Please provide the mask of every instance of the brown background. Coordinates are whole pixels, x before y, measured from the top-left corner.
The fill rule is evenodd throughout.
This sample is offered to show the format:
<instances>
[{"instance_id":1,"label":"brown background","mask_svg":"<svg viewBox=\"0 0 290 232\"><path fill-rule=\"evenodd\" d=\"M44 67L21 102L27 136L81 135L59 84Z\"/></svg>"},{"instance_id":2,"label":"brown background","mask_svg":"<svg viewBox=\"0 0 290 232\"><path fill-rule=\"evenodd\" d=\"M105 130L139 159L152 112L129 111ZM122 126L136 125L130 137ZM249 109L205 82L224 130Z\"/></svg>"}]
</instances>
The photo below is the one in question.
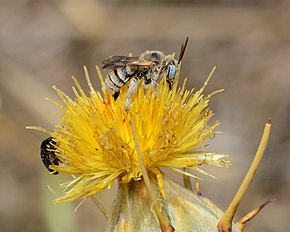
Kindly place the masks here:
<instances>
[{"instance_id":1,"label":"brown background","mask_svg":"<svg viewBox=\"0 0 290 232\"><path fill-rule=\"evenodd\" d=\"M186 36L191 37L182 66L181 77L188 77L187 88L199 88L215 64L218 68L207 89L207 93L223 87L226 91L215 96L211 103L215 116L221 123L219 130L224 132L211 141L208 150L231 154L232 166L227 169L214 168L209 170L219 178L215 179L206 178L201 184L203 193L223 209L225 209L238 186L250 163L260 138L264 124L269 117L273 120L273 129L268 150L253 183L240 208L237 219L266 200L276 197L276 201L262 211L248 226L246 231L289 231L290 205L289 165L290 135L290 7L289 1L260 1L256 0L250 1L197 1L164 1L134 1L52 0L1 0L0 6L0 230L4 232L20 231L27 232L104 231L105 219L89 199L74 213L77 202L60 206L51 205L51 200L54 196L46 185L56 189L57 184L64 181L65 177L50 176L42 166L39 156L39 144L46 137L43 133L25 130L25 125L38 125L51 129L58 122L57 109L54 105L44 100L44 97L57 97L51 87L54 84L72 96L70 75L76 75L86 90L82 66L87 64L95 86L99 88L94 66L110 55L138 54L147 49L158 49L166 53L177 52ZM116 189L99 194L98 197L109 210ZM181 176L171 173L176 180L181 181Z\"/></svg>"}]
</instances>

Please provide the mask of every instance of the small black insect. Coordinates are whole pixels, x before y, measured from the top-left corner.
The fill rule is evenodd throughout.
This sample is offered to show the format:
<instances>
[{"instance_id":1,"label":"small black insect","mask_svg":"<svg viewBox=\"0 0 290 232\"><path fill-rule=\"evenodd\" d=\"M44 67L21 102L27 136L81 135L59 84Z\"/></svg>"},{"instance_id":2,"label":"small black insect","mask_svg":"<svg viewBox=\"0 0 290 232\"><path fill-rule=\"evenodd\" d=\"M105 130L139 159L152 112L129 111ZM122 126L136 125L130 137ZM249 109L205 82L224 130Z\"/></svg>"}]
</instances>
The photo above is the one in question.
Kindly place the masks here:
<instances>
[{"instance_id":1,"label":"small black insect","mask_svg":"<svg viewBox=\"0 0 290 232\"><path fill-rule=\"evenodd\" d=\"M53 141L52 137L50 137L46 139L41 143L41 151L40 155L43 163L45 166L52 174L57 175L59 172L53 170L48 167L51 165L59 165L60 161L61 162L57 156L56 155L54 150L56 145L55 141Z\"/></svg>"}]
</instances>

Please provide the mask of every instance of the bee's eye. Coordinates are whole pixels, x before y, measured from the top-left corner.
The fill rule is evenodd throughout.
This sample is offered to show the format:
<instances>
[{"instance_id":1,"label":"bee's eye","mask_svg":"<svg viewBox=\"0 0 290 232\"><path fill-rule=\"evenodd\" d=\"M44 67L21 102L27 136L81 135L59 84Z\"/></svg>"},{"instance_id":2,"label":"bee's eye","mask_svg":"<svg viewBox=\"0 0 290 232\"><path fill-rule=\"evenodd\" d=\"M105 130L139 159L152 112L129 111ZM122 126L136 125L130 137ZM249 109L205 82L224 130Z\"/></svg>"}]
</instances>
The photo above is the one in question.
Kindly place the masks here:
<instances>
[{"instance_id":1,"label":"bee's eye","mask_svg":"<svg viewBox=\"0 0 290 232\"><path fill-rule=\"evenodd\" d=\"M175 78L177 70L176 66L172 64L169 64L167 67L167 77L168 79L172 79Z\"/></svg>"},{"instance_id":2,"label":"bee's eye","mask_svg":"<svg viewBox=\"0 0 290 232\"><path fill-rule=\"evenodd\" d=\"M151 58L154 60L159 60L159 54L155 52L152 52L151 54Z\"/></svg>"}]
</instances>

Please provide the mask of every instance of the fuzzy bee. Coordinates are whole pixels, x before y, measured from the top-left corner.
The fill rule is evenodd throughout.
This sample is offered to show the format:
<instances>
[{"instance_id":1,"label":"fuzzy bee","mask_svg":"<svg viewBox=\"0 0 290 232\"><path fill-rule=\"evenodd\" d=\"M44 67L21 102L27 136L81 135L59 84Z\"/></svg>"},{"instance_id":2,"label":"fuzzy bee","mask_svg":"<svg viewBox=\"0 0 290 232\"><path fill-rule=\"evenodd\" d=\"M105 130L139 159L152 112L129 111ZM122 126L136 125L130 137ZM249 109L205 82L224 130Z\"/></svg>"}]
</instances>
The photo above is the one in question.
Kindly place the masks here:
<instances>
[{"instance_id":1,"label":"fuzzy bee","mask_svg":"<svg viewBox=\"0 0 290 232\"><path fill-rule=\"evenodd\" d=\"M41 151L40 155L43 163L48 170L53 174L57 175L59 173L49 168L50 165L59 165L60 161L58 157L56 155L54 149L55 151L55 146L56 144L52 137L50 137L46 139L41 143Z\"/></svg>"},{"instance_id":2,"label":"fuzzy bee","mask_svg":"<svg viewBox=\"0 0 290 232\"><path fill-rule=\"evenodd\" d=\"M135 57L125 56L112 56L106 60L102 61L102 68L110 70L109 74L105 77L105 87L108 92L112 94L115 100L118 98L120 90L123 86L129 83L127 99L126 98L125 107L128 111L131 102L131 98L136 91L138 87L140 81L142 80L145 87L151 86L156 87L158 82L165 74L166 80L169 86L169 89L171 89L176 77L177 72L181 61L185 52L186 47L188 42L188 36L185 42L182 46L180 52L178 61L174 59L174 55L166 55L160 51L146 51Z\"/></svg>"}]
</instances>

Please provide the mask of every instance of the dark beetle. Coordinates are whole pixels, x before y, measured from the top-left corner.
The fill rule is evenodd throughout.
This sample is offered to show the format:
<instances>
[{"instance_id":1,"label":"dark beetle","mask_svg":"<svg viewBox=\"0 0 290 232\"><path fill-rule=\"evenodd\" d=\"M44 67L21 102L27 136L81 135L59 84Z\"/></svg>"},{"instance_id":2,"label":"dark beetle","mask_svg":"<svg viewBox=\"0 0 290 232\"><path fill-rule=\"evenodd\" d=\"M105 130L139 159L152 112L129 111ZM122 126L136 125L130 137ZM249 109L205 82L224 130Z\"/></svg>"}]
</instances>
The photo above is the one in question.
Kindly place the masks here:
<instances>
[{"instance_id":1,"label":"dark beetle","mask_svg":"<svg viewBox=\"0 0 290 232\"><path fill-rule=\"evenodd\" d=\"M60 161L58 157L56 156L55 152L55 148L56 142L52 139L54 138L50 137L46 139L41 143L41 150L40 154L42 161L45 166L52 174L57 175L59 172L53 170L48 167L51 165L59 165Z\"/></svg>"}]
</instances>

